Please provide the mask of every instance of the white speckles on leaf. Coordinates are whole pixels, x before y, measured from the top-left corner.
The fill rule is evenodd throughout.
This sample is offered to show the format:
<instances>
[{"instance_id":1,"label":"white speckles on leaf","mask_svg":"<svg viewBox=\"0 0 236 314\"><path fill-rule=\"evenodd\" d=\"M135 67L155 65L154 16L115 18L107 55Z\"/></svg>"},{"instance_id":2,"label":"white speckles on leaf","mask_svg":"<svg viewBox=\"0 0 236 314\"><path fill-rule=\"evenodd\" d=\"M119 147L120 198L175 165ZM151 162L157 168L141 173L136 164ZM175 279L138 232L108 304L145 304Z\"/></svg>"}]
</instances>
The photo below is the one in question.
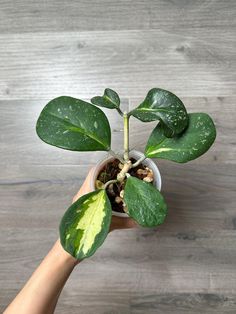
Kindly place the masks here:
<instances>
[{"instance_id":1,"label":"white speckles on leaf","mask_svg":"<svg viewBox=\"0 0 236 314\"><path fill-rule=\"evenodd\" d=\"M36 126L37 133L42 140L49 144L65 149L76 151L107 150L110 146L110 142L111 138L109 122L103 112L94 106L81 100L70 97L63 96L54 99L45 106L41 113ZM99 122L96 130L93 126L94 122L97 118Z\"/></svg>"},{"instance_id":2,"label":"white speckles on leaf","mask_svg":"<svg viewBox=\"0 0 236 314\"><path fill-rule=\"evenodd\" d=\"M167 128L171 130L172 137L173 135L181 133L187 126L187 113L183 103L179 98L170 92L162 89L157 88L153 88L153 89L149 91L145 99L137 108L132 111L132 115L141 120L142 121L146 122L158 120L162 121Z\"/></svg>"},{"instance_id":3,"label":"white speckles on leaf","mask_svg":"<svg viewBox=\"0 0 236 314\"><path fill-rule=\"evenodd\" d=\"M154 157L167 159L172 160L178 162L186 162L195 159L205 153L210 147L214 141L216 134L215 128L214 124L211 119L207 114L199 113L189 114L189 125L187 129L183 133L181 136L170 138L164 137L163 130L160 126L156 127L150 137L147 144L145 153L147 157Z\"/></svg>"}]
</instances>

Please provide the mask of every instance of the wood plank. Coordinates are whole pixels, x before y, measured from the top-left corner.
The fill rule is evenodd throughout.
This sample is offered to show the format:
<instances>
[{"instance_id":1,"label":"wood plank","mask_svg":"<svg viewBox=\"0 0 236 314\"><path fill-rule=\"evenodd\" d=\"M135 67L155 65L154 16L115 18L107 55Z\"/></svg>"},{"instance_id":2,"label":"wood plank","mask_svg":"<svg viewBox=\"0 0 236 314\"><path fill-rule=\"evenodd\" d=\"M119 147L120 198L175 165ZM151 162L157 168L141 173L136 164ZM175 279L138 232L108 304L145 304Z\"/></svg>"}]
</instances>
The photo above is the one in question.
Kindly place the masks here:
<instances>
[{"instance_id":1,"label":"wood plank","mask_svg":"<svg viewBox=\"0 0 236 314\"><path fill-rule=\"evenodd\" d=\"M1 44L0 49L0 99L50 99L59 95L79 96L83 98L89 98L102 92L106 87L110 87L118 91L123 98L136 97L143 97L150 88L158 86L171 90L180 96L226 96L235 95L235 55L234 51L235 43L233 37L224 35L224 45L219 40L220 36L217 32L204 39L198 37L188 37L184 33L178 35L157 30L148 31L114 31L112 35L108 32L35 33L19 34L0 34L0 40Z\"/></svg>"},{"instance_id":2,"label":"wood plank","mask_svg":"<svg viewBox=\"0 0 236 314\"><path fill-rule=\"evenodd\" d=\"M108 282L106 290L109 290L114 283L114 290L120 291L121 286L132 288L136 283L136 277L139 270L142 280L136 288L142 291L173 293L176 289L180 293L197 293L201 292L218 293L235 293L235 283L236 277L235 270L235 231L218 231L206 232L191 238L187 238L160 230L147 231L139 229L126 231L116 231L109 235L102 247L90 260L80 265L73 276L70 284L73 289L78 285L76 277L80 277L85 291L89 294L89 289L93 286L99 289L103 288L103 282L99 283L99 275L107 277L115 270L114 277L118 282L112 282L110 287ZM15 230L5 228L3 236L4 243L0 246L3 253L1 257L1 282L6 289L10 288L14 280L19 284L24 282L25 278L36 266L52 242L58 235L54 228L46 228L42 230L40 226L31 229L15 228ZM152 274L157 280L151 281ZM94 281L85 279L94 277ZM11 269L17 272L10 274Z\"/></svg>"},{"instance_id":3,"label":"wood plank","mask_svg":"<svg viewBox=\"0 0 236 314\"><path fill-rule=\"evenodd\" d=\"M105 296L101 295L98 299L96 295L89 297L88 301L95 308L97 313L104 313L104 308L107 313L122 313L141 314L145 313L152 314L162 314L164 313L169 314L173 313L173 308L175 313L180 314L185 313L198 314L200 311L204 311L204 314L213 313L223 314L229 313L233 314L235 310L235 296L233 295L229 296L213 294L192 294L188 293L182 294L150 294L141 294L131 291L128 296L124 294L118 296L114 295L112 299L115 301L107 301ZM68 309L69 313L75 313L81 309L81 305L84 313L92 314L91 307L84 302L80 302L80 306L76 306L78 295L74 295L69 298L72 305L75 305L70 308L69 304L62 302L66 310ZM57 313L63 313L60 309Z\"/></svg>"},{"instance_id":4,"label":"wood plank","mask_svg":"<svg viewBox=\"0 0 236 314\"><path fill-rule=\"evenodd\" d=\"M204 35L204 29L213 33L218 32L220 37L227 31L230 32L235 25L234 14L235 8L233 0L228 0L223 2L218 0L210 1L174 1L168 2L164 1L140 0L136 1L130 0L105 1L93 0L89 1L77 0L72 0L67 3L62 1L51 0L50 2L36 2L32 0L28 0L24 2L17 0L11 1L1 0L0 23L0 33L9 33L62 31L113 30L142 29L159 29L177 33L185 32L187 34L196 32Z\"/></svg>"},{"instance_id":5,"label":"wood plank","mask_svg":"<svg viewBox=\"0 0 236 314\"><path fill-rule=\"evenodd\" d=\"M171 294L159 294L151 293L153 294L138 293L131 291L127 294L120 292L119 295L110 293L107 295L95 293L91 295L80 294L74 293L73 295L63 292L59 300L59 304L55 312L57 314L62 314L66 313L70 314L79 313L93 314L95 310L99 314L109 313L122 314L141 314L145 313L152 314L172 314L174 309L176 314L198 314L201 310L205 314L235 314L235 295L219 294L203 294L205 293L193 294L188 293L180 294L175 293ZM11 291L12 295L17 291ZM10 298L7 294L5 298Z\"/></svg>"},{"instance_id":6,"label":"wood plank","mask_svg":"<svg viewBox=\"0 0 236 314\"><path fill-rule=\"evenodd\" d=\"M236 278L235 269L235 233L222 231L205 234L205 237L189 240L184 240L173 235L163 235L144 230L131 230L122 232L115 232L110 235L101 249L88 261L81 263L73 273L63 292L58 308L65 311L65 307L70 305L75 310L79 308L90 313L93 308L97 306L100 311L107 309L113 304L119 309L128 309L133 305L133 310L140 311L145 298L147 310L152 310L163 303L158 298L166 296L166 300L172 299L172 295L176 294L176 302L184 297L189 298L201 298L198 302L192 300L196 309L200 306L207 307L218 310L223 306L231 310L236 308L234 300L230 295L235 295L235 282ZM43 233L41 228L35 228L31 230L14 229L4 230L3 239L0 245L0 250L4 253L1 258L1 274L0 283L4 288L1 303L3 307L9 299L9 295L15 294L39 262L56 237L54 229L45 229ZM162 304L170 310L173 305ZM186 299L186 310L191 306ZM222 302L217 302L224 296Z\"/></svg>"}]
</instances>

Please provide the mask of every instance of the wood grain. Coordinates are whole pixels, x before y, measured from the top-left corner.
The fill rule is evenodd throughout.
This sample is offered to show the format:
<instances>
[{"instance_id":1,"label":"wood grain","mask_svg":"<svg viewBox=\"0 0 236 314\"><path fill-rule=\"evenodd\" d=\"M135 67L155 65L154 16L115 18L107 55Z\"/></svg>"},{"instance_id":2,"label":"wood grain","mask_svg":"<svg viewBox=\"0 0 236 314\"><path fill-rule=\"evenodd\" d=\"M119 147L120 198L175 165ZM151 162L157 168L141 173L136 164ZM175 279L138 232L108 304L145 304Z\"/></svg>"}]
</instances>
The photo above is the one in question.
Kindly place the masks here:
<instances>
[{"instance_id":1,"label":"wood grain","mask_svg":"<svg viewBox=\"0 0 236 314\"><path fill-rule=\"evenodd\" d=\"M0 32L5 33L46 32L51 31L57 32L70 31L118 30L148 29L164 29L176 33L185 33L189 35L195 34L202 35L217 32L222 35L231 30L235 25L234 12L235 8L235 4L234 0L220 1L221 0L183 1L172 0L174 1L132 0L103 1L95 0L88 1L80 0L72 0L68 2L52 0L41 5L33 0L28 0L23 2L19 0L1 0L0 23Z\"/></svg>"},{"instance_id":2,"label":"wood grain","mask_svg":"<svg viewBox=\"0 0 236 314\"><path fill-rule=\"evenodd\" d=\"M48 99L61 95L69 95L89 98L102 92L105 87L109 86L119 92L122 97L143 97L149 89L155 86L165 87L180 96L226 96L235 95L235 55L234 50L235 42L231 33L224 34L224 44L218 32L211 34L206 38L199 36L187 37L184 32L180 34L170 33L160 30L135 30L131 31L108 31L80 32L1 34L0 41L5 44L0 46L0 99Z\"/></svg>"},{"instance_id":3,"label":"wood grain","mask_svg":"<svg viewBox=\"0 0 236 314\"><path fill-rule=\"evenodd\" d=\"M49 1L37 2L30 0L0 1L0 185L0 313L14 297L58 237L58 225L61 217L90 169L105 153L78 153L61 150L45 144L39 140L35 132L35 125L38 115L49 99L61 95L68 95L88 100L93 96L102 94L104 87L114 88L121 95L123 110L130 110L141 102L150 88L161 87L174 92L183 100L189 112L206 112L213 117L217 128L217 141L206 155L193 162L183 165L162 160L156 160L163 179L162 191L168 203L169 214L165 224L156 229L139 228L132 230L113 232L94 256L77 267L65 287L59 300L56 313L111 314L217 314L235 314L236 310L236 150L235 129L236 125L235 94L236 65L235 60L235 21L236 5L234 0L172 1L126 1L122 0L112 1ZM130 132L131 148L143 150L147 139L156 123L142 123L132 117ZM114 111L104 110L109 118L113 135L113 148L119 151L122 147L123 135L121 118Z\"/></svg>"}]
</instances>

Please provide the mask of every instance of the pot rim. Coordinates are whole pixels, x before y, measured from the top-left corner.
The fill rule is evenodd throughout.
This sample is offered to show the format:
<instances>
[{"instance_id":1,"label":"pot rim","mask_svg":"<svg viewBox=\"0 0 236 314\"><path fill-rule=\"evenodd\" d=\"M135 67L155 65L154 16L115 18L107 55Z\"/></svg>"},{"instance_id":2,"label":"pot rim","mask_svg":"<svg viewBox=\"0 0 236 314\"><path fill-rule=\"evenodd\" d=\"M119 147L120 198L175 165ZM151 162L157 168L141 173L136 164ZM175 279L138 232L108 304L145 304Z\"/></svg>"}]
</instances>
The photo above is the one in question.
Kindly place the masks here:
<instances>
[{"instance_id":1,"label":"pot rim","mask_svg":"<svg viewBox=\"0 0 236 314\"><path fill-rule=\"evenodd\" d=\"M104 158L104 157L94 166L92 174L90 184L90 188L92 192L96 189L95 186L95 182L100 171L105 165L107 163L112 160L117 159L113 156L109 155L108 156ZM148 158L146 158L142 163L142 164L147 166L151 169L153 170L154 178L154 185L160 192L162 184L161 175L159 169L156 164L152 159ZM131 150L129 153L130 157L132 157L136 159L138 159L144 156L145 155L141 152L136 150ZM129 218L129 217L126 213L122 213L118 212L112 210L112 215L124 218Z\"/></svg>"}]
</instances>

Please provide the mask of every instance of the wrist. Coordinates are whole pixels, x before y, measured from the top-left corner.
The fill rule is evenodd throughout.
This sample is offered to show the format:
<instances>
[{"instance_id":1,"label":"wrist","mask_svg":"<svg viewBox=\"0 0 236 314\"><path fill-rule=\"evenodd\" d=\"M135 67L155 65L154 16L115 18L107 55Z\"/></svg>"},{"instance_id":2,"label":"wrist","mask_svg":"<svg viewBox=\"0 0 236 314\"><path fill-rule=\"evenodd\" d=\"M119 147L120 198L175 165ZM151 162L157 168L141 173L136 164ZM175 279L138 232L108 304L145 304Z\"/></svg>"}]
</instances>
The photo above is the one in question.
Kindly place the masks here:
<instances>
[{"instance_id":1,"label":"wrist","mask_svg":"<svg viewBox=\"0 0 236 314\"><path fill-rule=\"evenodd\" d=\"M59 262L67 265L73 267L77 265L80 261L76 259L72 256L66 251L65 251L60 242L60 239L58 239L55 243L51 251L55 259Z\"/></svg>"}]
</instances>

